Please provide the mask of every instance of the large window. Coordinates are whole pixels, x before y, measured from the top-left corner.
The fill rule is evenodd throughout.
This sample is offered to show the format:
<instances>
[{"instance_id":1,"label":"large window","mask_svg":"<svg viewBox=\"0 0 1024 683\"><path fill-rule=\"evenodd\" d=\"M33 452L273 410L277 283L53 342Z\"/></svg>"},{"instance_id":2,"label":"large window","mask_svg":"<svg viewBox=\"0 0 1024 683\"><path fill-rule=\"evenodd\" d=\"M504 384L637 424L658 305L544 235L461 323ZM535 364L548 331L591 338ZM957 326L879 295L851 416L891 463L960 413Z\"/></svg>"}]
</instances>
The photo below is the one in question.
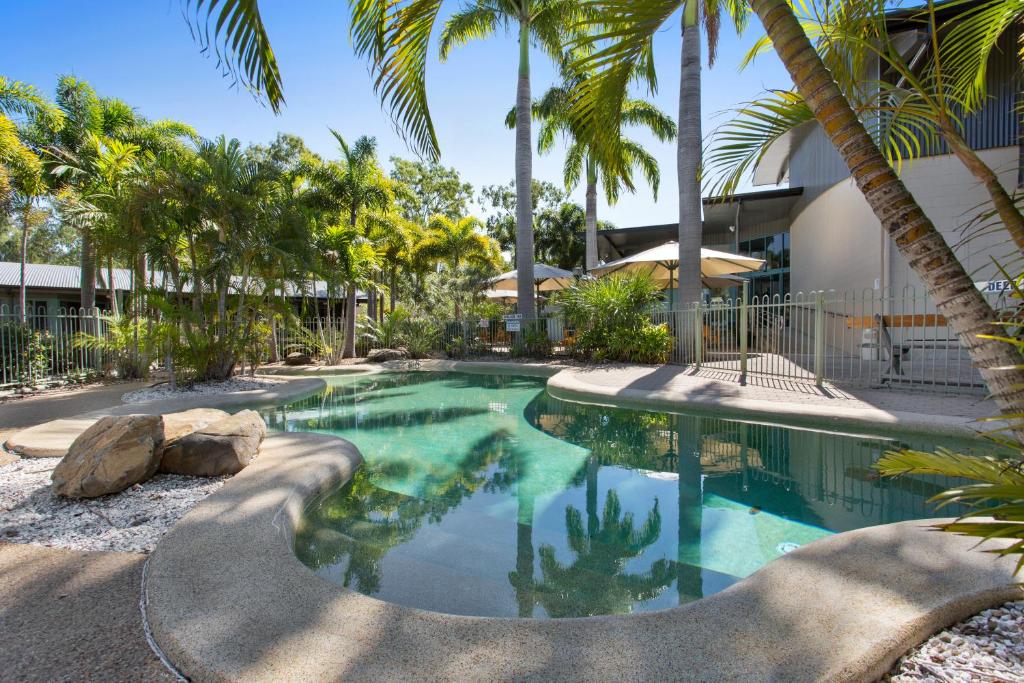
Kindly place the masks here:
<instances>
[{"instance_id":1,"label":"large window","mask_svg":"<svg viewBox=\"0 0 1024 683\"><path fill-rule=\"evenodd\" d=\"M789 292L790 250L790 232L783 232L739 242L739 252L744 255L766 260L764 271L746 274L751 281L750 292L751 296L783 296Z\"/></svg>"}]
</instances>

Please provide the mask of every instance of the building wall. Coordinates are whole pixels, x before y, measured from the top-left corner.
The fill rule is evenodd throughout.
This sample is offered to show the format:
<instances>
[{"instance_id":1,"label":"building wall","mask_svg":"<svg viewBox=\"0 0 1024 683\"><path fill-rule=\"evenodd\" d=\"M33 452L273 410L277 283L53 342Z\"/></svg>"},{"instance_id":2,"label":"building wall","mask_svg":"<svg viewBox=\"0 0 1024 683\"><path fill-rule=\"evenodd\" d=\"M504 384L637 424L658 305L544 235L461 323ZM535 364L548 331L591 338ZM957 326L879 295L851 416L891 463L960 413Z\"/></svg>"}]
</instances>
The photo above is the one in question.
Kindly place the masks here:
<instances>
[{"instance_id":1,"label":"building wall","mask_svg":"<svg viewBox=\"0 0 1024 683\"><path fill-rule=\"evenodd\" d=\"M878 284L899 290L908 285L921 290L921 283L888 239L883 237L880 225L851 178L846 178L817 193L810 201L794 208L791 225L791 291L809 291L819 289L851 290L872 289ZM904 167L902 176L909 189L958 255L975 281L998 279L990 257L1002 258L1010 249L1000 246L1004 239L1000 234L965 241L962 230L988 201L988 195L957 159L949 155L922 158ZM999 173L1004 184L1011 192L1017 184L1019 155L1017 146L981 151L980 157Z\"/></svg>"}]
</instances>

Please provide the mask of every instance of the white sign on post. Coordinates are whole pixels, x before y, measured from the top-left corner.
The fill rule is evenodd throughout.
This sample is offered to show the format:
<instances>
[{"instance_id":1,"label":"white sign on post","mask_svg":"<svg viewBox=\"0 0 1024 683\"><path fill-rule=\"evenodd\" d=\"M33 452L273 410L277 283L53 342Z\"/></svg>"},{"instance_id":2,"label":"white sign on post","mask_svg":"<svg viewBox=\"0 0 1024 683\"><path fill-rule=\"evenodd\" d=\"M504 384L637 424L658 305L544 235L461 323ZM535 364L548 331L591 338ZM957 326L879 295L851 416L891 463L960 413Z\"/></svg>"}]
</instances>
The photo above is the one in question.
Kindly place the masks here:
<instances>
[{"instance_id":1,"label":"white sign on post","mask_svg":"<svg viewBox=\"0 0 1024 683\"><path fill-rule=\"evenodd\" d=\"M521 329L521 322L523 315L519 313L514 314L507 314L503 316L503 318L505 325L505 330L508 332L519 332Z\"/></svg>"},{"instance_id":2,"label":"white sign on post","mask_svg":"<svg viewBox=\"0 0 1024 683\"><path fill-rule=\"evenodd\" d=\"M480 319L478 322L478 327L481 328L488 328L489 326L489 321L486 319Z\"/></svg>"}]
</instances>

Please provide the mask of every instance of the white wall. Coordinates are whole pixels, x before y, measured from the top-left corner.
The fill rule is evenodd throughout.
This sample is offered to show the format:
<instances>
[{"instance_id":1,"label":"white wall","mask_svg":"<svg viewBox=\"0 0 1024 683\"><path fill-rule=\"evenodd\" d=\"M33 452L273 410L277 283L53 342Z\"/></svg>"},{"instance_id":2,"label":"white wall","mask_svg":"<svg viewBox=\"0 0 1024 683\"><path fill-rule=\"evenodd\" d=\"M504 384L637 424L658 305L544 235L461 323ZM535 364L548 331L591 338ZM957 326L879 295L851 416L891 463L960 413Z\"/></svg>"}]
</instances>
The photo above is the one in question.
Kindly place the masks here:
<instances>
[{"instance_id":1,"label":"white wall","mask_svg":"<svg viewBox=\"0 0 1024 683\"><path fill-rule=\"evenodd\" d=\"M831 186L794 215L791 224L791 288L794 292L820 289L855 290L874 288L876 279L884 279L884 285L898 290L908 285L921 289L921 283L888 239L883 240L880 224L850 177ZM1001 235L993 235L965 242L962 230L988 201L988 195L955 157L945 155L921 159L904 167L902 176L908 188L960 258L975 281L993 279L995 269L989 257L1005 260L1005 255L1015 250L1002 244L1006 239ZM1012 191L1017 181L1018 147L1007 147L978 152L982 159L998 172L1005 186ZM883 242L889 242L888 266L883 273Z\"/></svg>"}]
</instances>

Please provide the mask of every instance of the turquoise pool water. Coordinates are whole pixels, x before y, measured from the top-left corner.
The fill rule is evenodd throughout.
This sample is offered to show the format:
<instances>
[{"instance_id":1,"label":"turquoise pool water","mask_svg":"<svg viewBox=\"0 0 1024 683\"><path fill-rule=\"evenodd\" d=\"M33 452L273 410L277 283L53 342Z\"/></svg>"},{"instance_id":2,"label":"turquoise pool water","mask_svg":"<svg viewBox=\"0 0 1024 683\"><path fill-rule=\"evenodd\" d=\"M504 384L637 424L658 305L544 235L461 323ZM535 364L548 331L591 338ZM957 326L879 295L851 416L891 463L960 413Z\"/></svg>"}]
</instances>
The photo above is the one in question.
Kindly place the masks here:
<instances>
[{"instance_id":1,"label":"turquoise pool water","mask_svg":"<svg viewBox=\"0 0 1024 683\"><path fill-rule=\"evenodd\" d=\"M943 487L943 481L918 477L880 482L870 466L887 449L903 445L930 450L937 441L850 435L698 416L582 405L550 398L540 379L451 373L403 373L347 378L324 393L264 413L272 429L331 433L353 441L364 455L366 464L350 483L314 502L307 510L294 542L298 557L321 576L371 596L427 610L483 616L574 617L669 608L720 591L788 551L835 532L931 515L926 499Z\"/></svg>"}]
</instances>

